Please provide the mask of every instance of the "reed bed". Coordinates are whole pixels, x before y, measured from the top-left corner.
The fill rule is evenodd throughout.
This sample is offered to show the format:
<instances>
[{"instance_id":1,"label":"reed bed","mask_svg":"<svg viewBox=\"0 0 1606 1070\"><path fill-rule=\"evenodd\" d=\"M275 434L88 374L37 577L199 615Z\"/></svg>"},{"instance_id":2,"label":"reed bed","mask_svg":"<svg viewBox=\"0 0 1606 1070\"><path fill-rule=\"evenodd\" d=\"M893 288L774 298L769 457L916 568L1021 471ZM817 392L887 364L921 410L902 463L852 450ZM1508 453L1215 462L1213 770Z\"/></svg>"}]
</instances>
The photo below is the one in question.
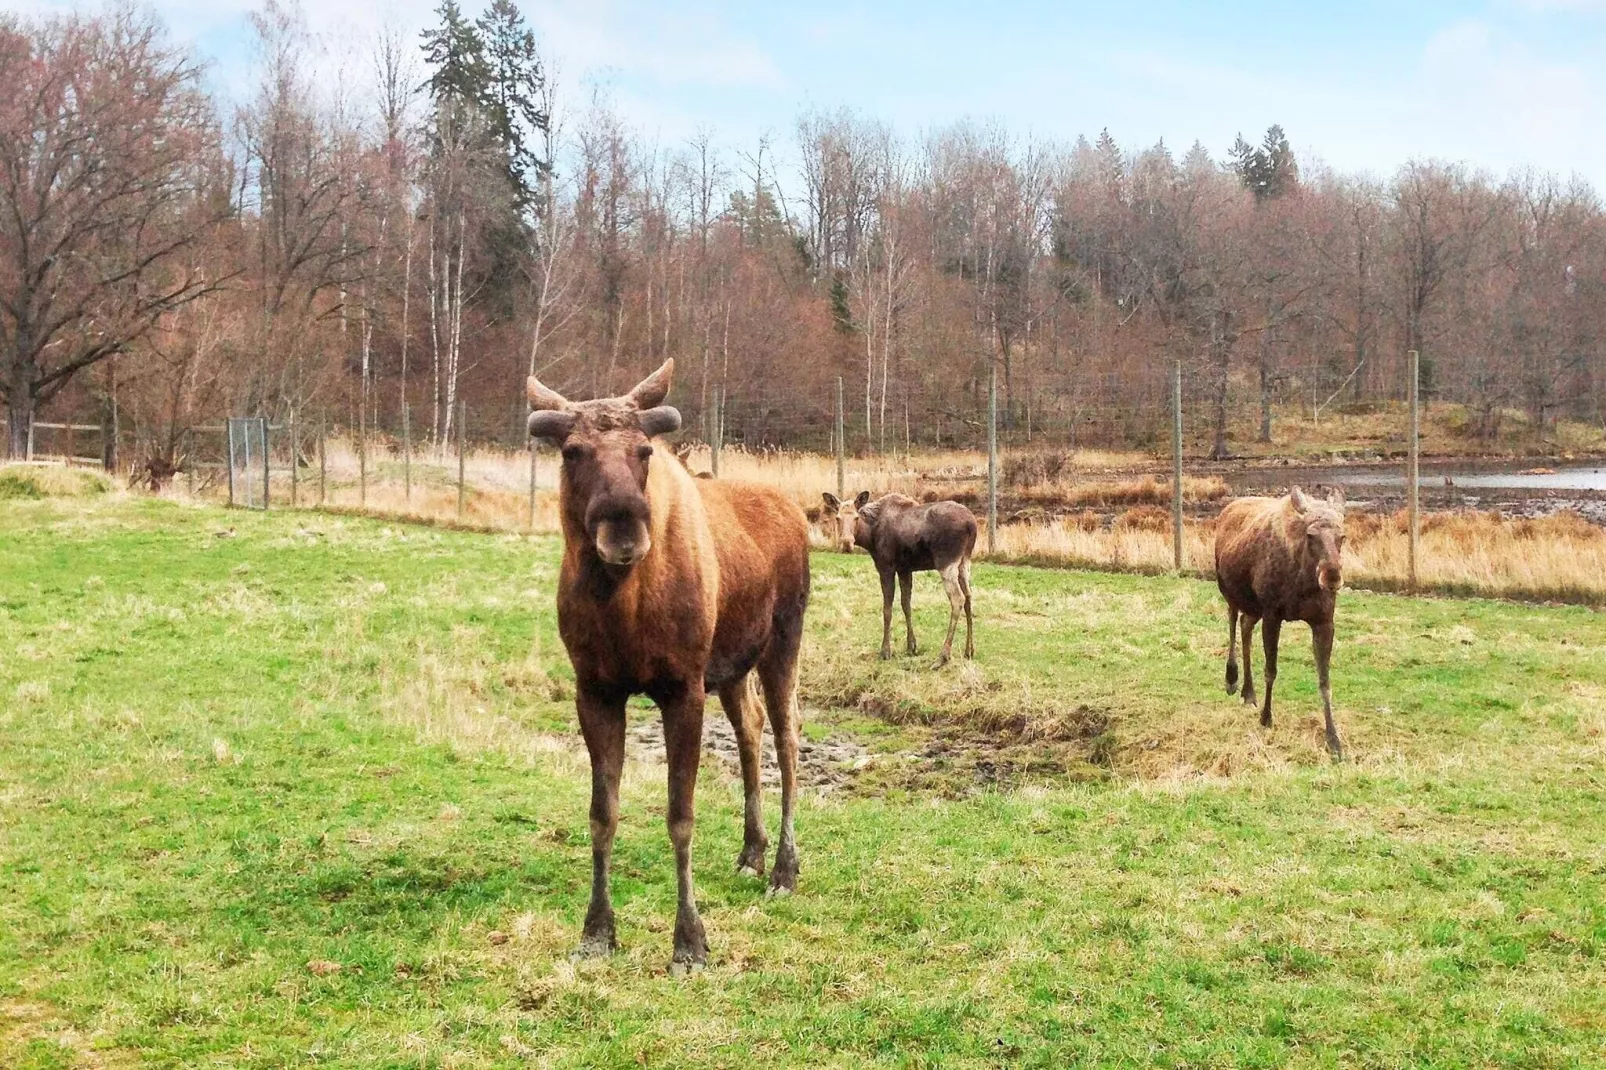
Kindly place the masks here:
<instances>
[{"instance_id":1,"label":"reed bed","mask_svg":"<svg viewBox=\"0 0 1606 1070\"><path fill-rule=\"evenodd\" d=\"M557 530L557 458L538 452L533 512L529 453L492 449L472 449L464 459L465 485L462 513L458 513L457 458L421 452L412 458L410 495L404 485L403 458L394 450L373 447L367 456L367 489L361 488L359 457L349 441L328 442L322 503L316 459L301 472L299 504L495 531L552 533ZM1061 511L999 526L995 551L978 555L993 561L1157 574L1171 571L1173 558L1168 483L1152 476L1107 478L1133 455L1087 452L1069 456L1054 474L1025 471L1024 481L1006 489L1012 501ZM1427 592L1606 605L1606 531L1569 512L1542 519L1509 519L1494 513L1461 512L1426 514L1421 539L1419 589ZM973 453L949 452L849 459L845 476L849 491L898 492L925 500L952 496L978 505L986 457ZM1404 513L1386 516L1356 512L1349 516L1345 582L1374 590L1407 589L1408 537ZM835 458L822 455L732 449L721 454L721 476L781 486L810 513L817 509L821 491L836 488ZM1184 525L1184 571L1207 576L1213 571L1213 525L1209 519L1188 518ZM1185 497L1196 503L1224 500L1231 490L1219 476L1185 478ZM275 473L273 500L289 502L289 475ZM692 471L710 468L706 447L684 457Z\"/></svg>"}]
</instances>

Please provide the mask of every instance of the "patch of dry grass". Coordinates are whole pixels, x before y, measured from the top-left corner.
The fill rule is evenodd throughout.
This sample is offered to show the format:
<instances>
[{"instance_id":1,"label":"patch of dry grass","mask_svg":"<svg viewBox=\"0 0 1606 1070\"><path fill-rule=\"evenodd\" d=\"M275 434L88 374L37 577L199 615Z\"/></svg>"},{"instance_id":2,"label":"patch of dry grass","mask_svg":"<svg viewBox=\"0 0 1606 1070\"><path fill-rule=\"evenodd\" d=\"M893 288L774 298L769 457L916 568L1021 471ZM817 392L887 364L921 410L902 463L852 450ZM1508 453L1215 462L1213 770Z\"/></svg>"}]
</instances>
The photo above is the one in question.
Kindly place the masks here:
<instances>
[{"instance_id":1,"label":"patch of dry grass","mask_svg":"<svg viewBox=\"0 0 1606 1070\"><path fill-rule=\"evenodd\" d=\"M1151 475L1097 478L1141 455L1085 452L1059 455L1017 453L1006 456L1007 498L1029 516L1039 510L1081 510L1006 523L998 530L997 551L981 559L1153 574L1172 569L1170 481ZM557 458L538 453L532 516L529 454L491 448L471 450L464 462L466 489L458 512L457 457L421 453L413 458L411 491L406 490L400 454L377 446L369 452L366 490L360 485L358 456L349 442L335 438L328 443L323 503L331 509L494 531L557 532ZM1428 513L1421 540L1420 587L1431 592L1606 604L1606 532L1572 513L1539 520L1507 519L1493 513ZM986 457L978 453L946 452L848 459L846 485L878 494L895 491L924 500L956 499L981 512ZM1404 515L1351 514L1346 559L1346 578L1352 585L1399 591L1408 587L1408 543ZM825 455L731 449L722 453L722 476L780 487L815 517L821 490L835 487L835 458ZM1184 525L1184 570L1207 575L1213 569L1212 521L1189 518ZM1184 497L1191 503L1215 503L1231 495L1224 478L1185 476ZM298 498L304 506L320 501L317 466L302 472ZM46 466L26 470L76 485L95 474ZM275 474L273 500L289 502L288 474ZM705 447L685 456L690 470L705 471L709 460ZM816 531L815 547L828 545Z\"/></svg>"}]
</instances>

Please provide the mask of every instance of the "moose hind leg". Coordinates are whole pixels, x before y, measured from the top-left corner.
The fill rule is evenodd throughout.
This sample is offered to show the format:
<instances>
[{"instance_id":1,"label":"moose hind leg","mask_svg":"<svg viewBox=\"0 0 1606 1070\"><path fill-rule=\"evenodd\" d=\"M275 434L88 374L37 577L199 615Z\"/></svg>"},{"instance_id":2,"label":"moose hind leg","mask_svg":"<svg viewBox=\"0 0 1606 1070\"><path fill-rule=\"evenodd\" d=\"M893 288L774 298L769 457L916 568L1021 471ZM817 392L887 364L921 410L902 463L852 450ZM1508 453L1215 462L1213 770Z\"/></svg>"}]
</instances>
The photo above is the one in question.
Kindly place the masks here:
<instances>
[{"instance_id":1,"label":"moose hind leg","mask_svg":"<svg viewBox=\"0 0 1606 1070\"><path fill-rule=\"evenodd\" d=\"M675 856L678 901L671 972L680 973L699 968L707 961L707 946L704 928L697 908L692 870L692 845L694 825L695 791L702 737L702 721L705 696L699 681L687 685L667 701L661 701L668 766L668 798L667 825Z\"/></svg>"},{"instance_id":2,"label":"moose hind leg","mask_svg":"<svg viewBox=\"0 0 1606 1070\"><path fill-rule=\"evenodd\" d=\"M794 820L797 791L797 763L799 747L799 713L797 697L797 663L800 634L796 636L777 637L771 650L758 668L773 733L781 780L782 810L780 836L771 876L770 895L785 895L795 890L799 869Z\"/></svg>"},{"instance_id":3,"label":"moose hind leg","mask_svg":"<svg viewBox=\"0 0 1606 1070\"><path fill-rule=\"evenodd\" d=\"M738 747L744 791L744 840L736 864L738 872L755 877L764 875L767 844L762 814L761 765L762 710L756 700L754 675L749 674L737 682L727 684L719 689L720 701L734 730Z\"/></svg>"},{"instance_id":4,"label":"moose hind leg","mask_svg":"<svg viewBox=\"0 0 1606 1070\"><path fill-rule=\"evenodd\" d=\"M1257 703L1252 667L1252 645L1254 629L1259 620L1246 613L1240 613L1240 624L1242 640L1243 678L1241 697L1244 705L1254 707Z\"/></svg>"},{"instance_id":5,"label":"moose hind leg","mask_svg":"<svg viewBox=\"0 0 1606 1070\"><path fill-rule=\"evenodd\" d=\"M967 557L962 559L959 574L959 579L964 599L964 605L966 629L965 655L966 659L972 659L975 655L973 632L973 620L970 578L971 570L971 560Z\"/></svg>"},{"instance_id":6,"label":"moose hind leg","mask_svg":"<svg viewBox=\"0 0 1606 1070\"><path fill-rule=\"evenodd\" d=\"M880 571L880 579L883 596L883 639L880 654L882 660L892 659L891 632L892 610L895 580L895 574L890 568Z\"/></svg>"},{"instance_id":7,"label":"moose hind leg","mask_svg":"<svg viewBox=\"0 0 1606 1070\"><path fill-rule=\"evenodd\" d=\"M953 561L939 570L948 597L950 608L950 617L944 643L938 659L932 667L939 670L948 663L951 657L951 649L959 618L964 609L964 596L959 580L959 561Z\"/></svg>"},{"instance_id":8,"label":"moose hind leg","mask_svg":"<svg viewBox=\"0 0 1606 1070\"><path fill-rule=\"evenodd\" d=\"M912 573L905 571L898 574L902 610L906 626L906 651L908 655L913 656L918 654L918 645L912 619Z\"/></svg>"},{"instance_id":9,"label":"moose hind leg","mask_svg":"<svg viewBox=\"0 0 1606 1070\"><path fill-rule=\"evenodd\" d=\"M596 957L605 955L618 948L610 885L611 858L619 814L619 787L623 764L626 720L624 699L600 696L582 687L577 693L577 710L592 769L592 796L590 810L590 826L592 842L593 876L590 900L577 957Z\"/></svg>"},{"instance_id":10,"label":"moose hind leg","mask_svg":"<svg viewBox=\"0 0 1606 1070\"><path fill-rule=\"evenodd\" d=\"M1239 668L1237 654L1237 635L1240 612L1229 604L1228 611L1229 648L1227 654L1225 677L1225 690L1229 696L1237 693L1239 681Z\"/></svg>"}]
</instances>

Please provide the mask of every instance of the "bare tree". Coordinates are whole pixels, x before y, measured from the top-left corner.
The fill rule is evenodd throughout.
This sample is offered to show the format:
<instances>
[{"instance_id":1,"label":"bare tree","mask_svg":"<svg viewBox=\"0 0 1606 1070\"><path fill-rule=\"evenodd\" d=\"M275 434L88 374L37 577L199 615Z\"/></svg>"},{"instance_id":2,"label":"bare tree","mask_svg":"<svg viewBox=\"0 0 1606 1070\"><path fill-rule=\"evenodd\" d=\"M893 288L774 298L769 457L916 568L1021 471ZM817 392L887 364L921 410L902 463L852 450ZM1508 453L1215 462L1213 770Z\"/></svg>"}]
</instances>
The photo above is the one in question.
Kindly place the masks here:
<instances>
[{"instance_id":1,"label":"bare tree","mask_svg":"<svg viewBox=\"0 0 1606 1070\"><path fill-rule=\"evenodd\" d=\"M168 313L213 292L224 280L201 271L193 252L228 209L215 195L223 172L213 109L199 86L197 69L149 17L127 8L96 16L71 15L28 24L0 25L0 80L7 88L0 106L0 386L6 401L11 456L25 454L36 408L54 398L80 371L127 351Z\"/></svg>"}]
</instances>

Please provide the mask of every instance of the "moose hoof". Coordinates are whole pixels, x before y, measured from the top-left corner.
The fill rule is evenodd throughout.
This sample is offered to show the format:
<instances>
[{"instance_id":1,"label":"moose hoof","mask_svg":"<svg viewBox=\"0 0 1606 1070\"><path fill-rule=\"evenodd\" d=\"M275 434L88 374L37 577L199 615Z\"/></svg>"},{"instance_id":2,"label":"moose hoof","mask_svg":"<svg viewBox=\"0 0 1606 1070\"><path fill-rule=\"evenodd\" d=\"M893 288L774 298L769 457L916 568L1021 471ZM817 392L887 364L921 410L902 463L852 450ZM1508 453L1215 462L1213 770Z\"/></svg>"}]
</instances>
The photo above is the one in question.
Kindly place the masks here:
<instances>
[{"instance_id":1,"label":"moose hoof","mask_svg":"<svg viewBox=\"0 0 1606 1070\"><path fill-rule=\"evenodd\" d=\"M883 647L879 654L880 660L886 661L892 660L893 656L891 649Z\"/></svg>"},{"instance_id":2,"label":"moose hoof","mask_svg":"<svg viewBox=\"0 0 1606 1070\"><path fill-rule=\"evenodd\" d=\"M1260 723L1263 728L1270 728L1272 725L1272 717L1270 711L1268 710L1262 712L1260 716Z\"/></svg>"},{"instance_id":3,"label":"moose hoof","mask_svg":"<svg viewBox=\"0 0 1606 1070\"><path fill-rule=\"evenodd\" d=\"M931 668L934 671L942 669L948 664L950 659L947 655L939 657L932 665Z\"/></svg>"},{"instance_id":4,"label":"moose hoof","mask_svg":"<svg viewBox=\"0 0 1606 1070\"><path fill-rule=\"evenodd\" d=\"M702 961L682 961L678 959L672 961L668 969L669 976L676 979L680 979L703 971L706 967L706 963Z\"/></svg>"},{"instance_id":5,"label":"moose hoof","mask_svg":"<svg viewBox=\"0 0 1606 1070\"><path fill-rule=\"evenodd\" d=\"M579 945L569 958L576 962L593 959L606 958L616 949L617 945L610 935L605 937L584 937Z\"/></svg>"},{"instance_id":6,"label":"moose hoof","mask_svg":"<svg viewBox=\"0 0 1606 1070\"><path fill-rule=\"evenodd\" d=\"M770 885L766 895L772 898L789 895L795 890L799 868L797 854L795 848L788 850L784 848L778 851Z\"/></svg>"},{"instance_id":7,"label":"moose hoof","mask_svg":"<svg viewBox=\"0 0 1606 1070\"><path fill-rule=\"evenodd\" d=\"M1345 760L1341 743L1336 739L1330 738L1327 742L1328 749L1333 762L1341 763Z\"/></svg>"},{"instance_id":8,"label":"moose hoof","mask_svg":"<svg viewBox=\"0 0 1606 1070\"><path fill-rule=\"evenodd\" d=\"M751 843L744 847L736 861L736 869L739 876L760 877L764 875L765 865L764 858L767 845L763 842Z\"/></svg>"}]
</instances>

